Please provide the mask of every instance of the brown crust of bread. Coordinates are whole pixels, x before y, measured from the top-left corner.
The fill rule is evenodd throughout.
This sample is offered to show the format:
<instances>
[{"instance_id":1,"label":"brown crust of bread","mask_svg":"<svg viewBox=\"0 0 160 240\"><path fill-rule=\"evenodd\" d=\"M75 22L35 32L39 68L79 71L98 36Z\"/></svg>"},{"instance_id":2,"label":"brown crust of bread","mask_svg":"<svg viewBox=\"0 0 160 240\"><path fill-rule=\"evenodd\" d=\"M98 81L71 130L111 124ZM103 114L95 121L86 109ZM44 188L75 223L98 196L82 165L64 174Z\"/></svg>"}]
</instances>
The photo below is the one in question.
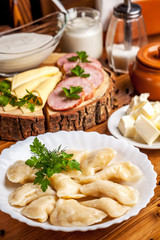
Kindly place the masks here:
<instances>
[{"instance_id":1,"label":"brown crust of bread","mask_svg":"<svg viewBox=\"0 0 160 240\"><path fill-rule=\"evenodd\" d=\"M0 139L3 140L15 141L22 140L30 136L35 136L39 134L45 133L45 119L44 115L40 116L25 116L1 113L0 114Z\"/></svg>"}]
</instances>

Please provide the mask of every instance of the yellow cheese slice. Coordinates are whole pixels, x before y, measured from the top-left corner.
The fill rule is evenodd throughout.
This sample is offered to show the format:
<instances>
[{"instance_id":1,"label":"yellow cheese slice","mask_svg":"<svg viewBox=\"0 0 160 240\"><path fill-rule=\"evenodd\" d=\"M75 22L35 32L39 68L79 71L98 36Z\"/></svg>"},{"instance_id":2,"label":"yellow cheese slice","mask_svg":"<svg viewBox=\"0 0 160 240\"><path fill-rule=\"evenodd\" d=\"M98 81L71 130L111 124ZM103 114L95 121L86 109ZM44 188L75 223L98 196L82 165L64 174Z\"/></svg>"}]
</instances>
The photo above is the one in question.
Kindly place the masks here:
<instances>
[{"instance_id":1,"label":"yellow cheese slice","mask_svg":"<svg viewBox=\"0 0 160 240\"><path fill-rule=\"evenodd\" d=\"M6 112L17 109L19 107L15 106L10 105L12 104L7 104L7 105L3 107L3 110Z\"/></svg>"},{"instance_id":2,"label":"yellow cheese slice","mask_svg":"<svg viewBox=\"0 0 160 240\"><path fill-rule=\"evenodd\" d=\"M34 79L28 82L23 84L16 88L15 89L14 91L17 97L20 98L24 97L27 94L29 94L25 91L28 90L30 92L35 89L36 89L36 87L44 81L48 79L48 77L44 76L46 77L42 77L35 79Z\"/></svg>"},{"instance_id":3,"label":"yellow cheese slice","mask_svg":"<svg viewBox=\"0 0 160 240\"><path fill-rule=\"evenodd\" d=\"M39 78L46 76L52 76L58 73L59 71L60 70L56 67L52 66L48 66L44 67L38 68L23 72L14 76L12 82L12 90L13 90L23 84L33 80Z\"/></svg>"},{"instance_id":4,"label":"yellow cheese slice","mask_svg":"<svg viewBox=\"0 0 160 240\"><path fill-rule=\"evenodd\" d=\"M42 105L36 105L35 107L35 111L38 111L43 108L51 91L54 89L57 84L61 79L62 74L63 73L59 72L55 75L56 76L50 77L37 86L37 88L32 91L33 94L41 98L42 102ZM29 113L31 112L29 108L28 109L26 105L25 105L21 107L22 112L25 113Z\"/></svg>"},{"instance_id":5,"label":"yellow cheese slice","mask_svg":"<svg viewBox=\"0 0 160 240\"><path fill-rule=\"evenodd\" d=\"M14 77L9 77L4 79L7 80L11 82L12 82L13 78Z\"/></svg>"}]
</instances>

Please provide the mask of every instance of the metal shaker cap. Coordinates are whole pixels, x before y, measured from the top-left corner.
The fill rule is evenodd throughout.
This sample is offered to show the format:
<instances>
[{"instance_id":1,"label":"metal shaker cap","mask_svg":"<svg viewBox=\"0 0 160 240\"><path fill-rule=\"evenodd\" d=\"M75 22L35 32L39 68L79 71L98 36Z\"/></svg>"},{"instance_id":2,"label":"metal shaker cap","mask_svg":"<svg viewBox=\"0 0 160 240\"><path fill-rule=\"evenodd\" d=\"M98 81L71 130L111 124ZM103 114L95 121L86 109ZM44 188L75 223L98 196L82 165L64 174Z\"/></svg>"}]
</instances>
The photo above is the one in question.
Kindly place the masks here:
<instances>
[{"instance_id":1,"label":"metal shaker cap","mask_svg":"<svg viewBox=\"0 0 160 240\"><path fill-rule=\"evenodd\" d=\"M138 18L141 14L141 9L140 5L133 3L130 4L130 7L128 7L128 5L124 3L123 4L119 4L116 8L115 6L114 9L113 13L115 17L125 19L129 19Z\"/></svg>"}]
</instances>

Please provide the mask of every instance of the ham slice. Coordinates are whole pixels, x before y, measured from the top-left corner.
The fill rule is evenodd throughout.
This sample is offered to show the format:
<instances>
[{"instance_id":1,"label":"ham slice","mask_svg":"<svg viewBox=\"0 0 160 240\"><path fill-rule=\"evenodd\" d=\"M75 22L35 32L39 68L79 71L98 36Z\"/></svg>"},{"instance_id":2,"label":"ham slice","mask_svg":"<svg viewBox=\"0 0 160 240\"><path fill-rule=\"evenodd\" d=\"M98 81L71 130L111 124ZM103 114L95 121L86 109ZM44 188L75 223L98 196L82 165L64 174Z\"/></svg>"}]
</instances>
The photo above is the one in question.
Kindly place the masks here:
<instances>
[{"instance_id":1,"label":"ham slice","mask_svg":"<svg viewBox=\"0 0 160 240\"><path fill-rule=\"evenodd\" d=\"M89 65L91 64L86 63L84 67L83 67L85 75L86 74L90 74L90 75L87 79L90 81L94 88L98 88L102 83L104 80L104 76L102 70L96 68L96 67Z\"/></svg>"},{"instance_id":2,"label":"ham slice","mask_svg":"<svg viewBox=\"0 0 160 240\"><path fill-rule=\"evenodd\" d=\"M61 57L57 60L57 66L61 69L66 62L69 62L68 58L75 56L77 56L77 54L75 53L69 53Z\"/></svg>"},{"instance_id":3,"label":"ham slice","mask_svg":"<svg viewBox=\"0 0 160 240\"><path fill-rule=\"evenodd\" d=\"M94 59L92 61L90 57L89 59L88 57L89 62L90 61L92 62L86 63L80 63L79 65L83 68L87 65L85 64L96 67L97 69L101 69L102 67L100 62ZM73 62L67 61L69 62L65 62L63 65L63 70L64 72L68 72L68 71L76 66L78 62Z\"/></svg>"},{"instance_id":4,"label":"ham slice","mask_svg":"<svg viewBox=\"0 0 160 240\"><path fill-rule=\"evenodd\" d=\"M88 76L87 78L88 82L89 80L90 82L96 90L103 82L104 80L104 75L102 71L102 70L95 68L97 67L92 66L88 63L86 63L83 65L84 73L85 74L90 74L89 78ZM70 71L68 72L67 72L64 78L65 79L71 77L72 75L71 71ZM81 67L81 64L80 65Z\"/></svg>"},{"instance_id":5,"label":"ham slice","mask_svg":"<svg viewBox=\"0 0 160 240\"><path fill-rule=\"evenodd\" d=\"M54 110L59 111L67 110L75 107L79 105L82 101L87 100L88 100L93 97L94 93L94 89L92 85L87 79L79 77L70 77L72 78L68 78L59 83L57 86L50 94L47 102L50 107ZM66 97L63 91L62 87L70 88L70 86L75 86L73 87L80 86L83 88L83 92L81 92L78 94L80 97L80 99L70 99Z\"/></svg>"},{"instance_id":6,"label":"ham slice","mask_svg":"<svg viewBox=\"0 0 160 240\"><path fill-rule=\"evenodd\" d=\"M68 58L75 56L77 56L77 54L75 53L70 53L68 54L67 54L58 59L57 64L57 65L60 69L64 68L63 69L64 72L68 72L69 70L73 68L78 64L80 64L80 65L83 69L83 65L84 67L86 63L79 63L78 59L76 62L69 61ZM89 64L99 69L103 68L102 67L101 63L97 60L89 57L86 59L91 62L87 63L88 64Z\"/></svg>"}]
</instances>

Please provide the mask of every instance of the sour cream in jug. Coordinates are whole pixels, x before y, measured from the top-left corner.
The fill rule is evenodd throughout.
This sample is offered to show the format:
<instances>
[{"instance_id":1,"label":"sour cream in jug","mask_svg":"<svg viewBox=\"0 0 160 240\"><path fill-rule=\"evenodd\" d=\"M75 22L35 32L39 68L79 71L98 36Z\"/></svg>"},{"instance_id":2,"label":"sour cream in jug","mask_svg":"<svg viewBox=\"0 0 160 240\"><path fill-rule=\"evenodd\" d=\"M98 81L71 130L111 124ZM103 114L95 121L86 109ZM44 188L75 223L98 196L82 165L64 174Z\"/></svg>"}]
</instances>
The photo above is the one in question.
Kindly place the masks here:
<instances>
[{"instance_id":1,"label":"sour cream in jug","mask_svg":"<svg viewBox=\"0 0 160 240\"><path fill-rule=\"evenodd\" d=\"M62 38L62 47L64 52L86 51L87 53L90 57L98 59L101 55L103 50L103 34L102 25L100 21L100 15L98 11L90 8L77 8L79 7L71 9L68 10L69 14L68 18L69 18L67 25Z\"/></svg>"}]
</instances>

